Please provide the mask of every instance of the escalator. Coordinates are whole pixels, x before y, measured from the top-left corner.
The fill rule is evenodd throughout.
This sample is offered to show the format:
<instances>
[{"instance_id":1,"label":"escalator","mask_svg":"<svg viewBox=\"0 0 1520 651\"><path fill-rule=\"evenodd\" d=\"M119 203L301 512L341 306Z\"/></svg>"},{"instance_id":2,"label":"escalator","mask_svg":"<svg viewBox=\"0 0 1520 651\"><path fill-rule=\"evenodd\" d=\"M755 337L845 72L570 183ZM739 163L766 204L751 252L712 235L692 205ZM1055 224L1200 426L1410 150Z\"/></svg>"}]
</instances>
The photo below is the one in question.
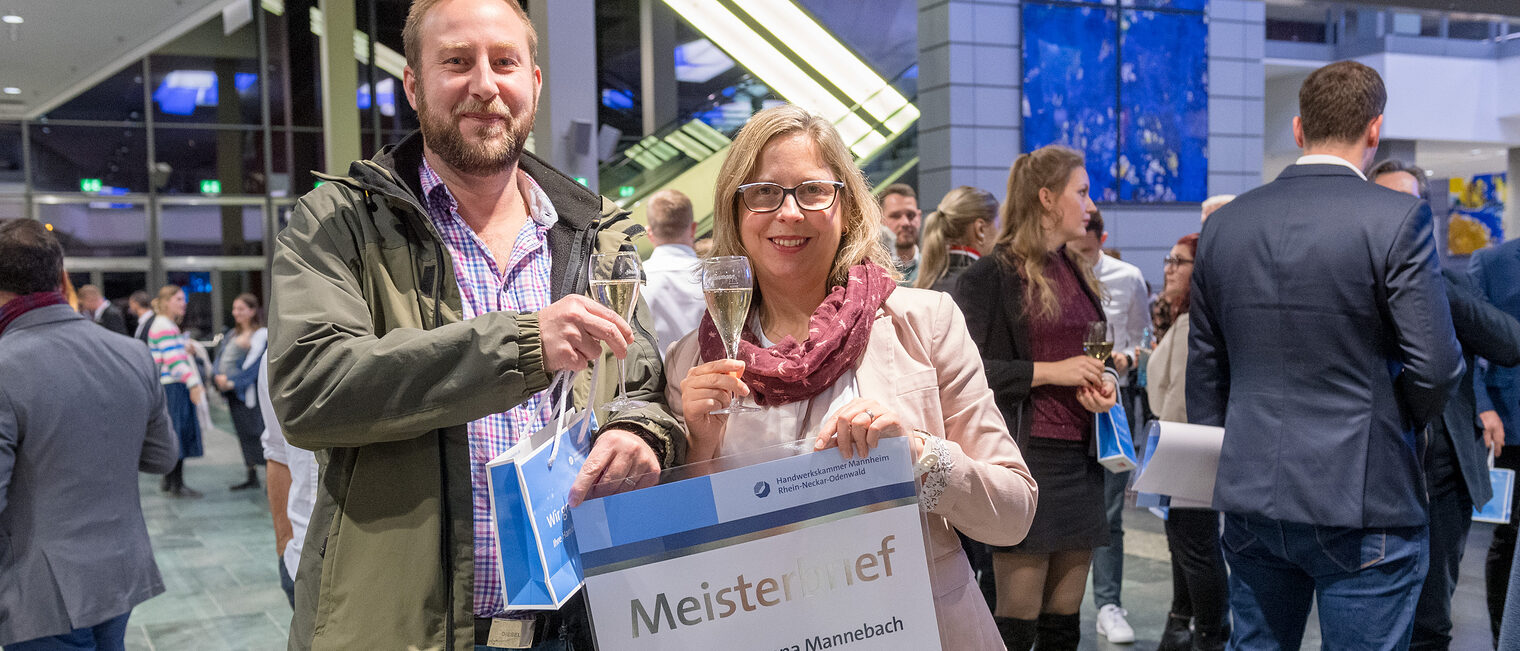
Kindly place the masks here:
<instances>
[{"instance_id":1,"label":"escalator","mask_svg":"<svg viewBox=\"0 0 1520 651\"><path fill-rule=\"evenodd\" d=\"M727 53L746 72L741 82L768 89L769 99L756 98L744 116L779 102L793 102L831 119L875 188L916 174L917 152L916 64L907 67L886 81L791 0L706 2L665 0L684 20ZM736 103L714 96L710 106L702 106L628 146L600 167L600 192L632 210L635 221L643 222L643 200L661 189L675 189L687 195L696 209L699 234L710 231L714 180L742 119L714 119L714 112L732 112ZM789 38L785 40L765 29L766 24L787 24ZM799 39L796 31L810 32Z\"/></svg>"}]
</instances>

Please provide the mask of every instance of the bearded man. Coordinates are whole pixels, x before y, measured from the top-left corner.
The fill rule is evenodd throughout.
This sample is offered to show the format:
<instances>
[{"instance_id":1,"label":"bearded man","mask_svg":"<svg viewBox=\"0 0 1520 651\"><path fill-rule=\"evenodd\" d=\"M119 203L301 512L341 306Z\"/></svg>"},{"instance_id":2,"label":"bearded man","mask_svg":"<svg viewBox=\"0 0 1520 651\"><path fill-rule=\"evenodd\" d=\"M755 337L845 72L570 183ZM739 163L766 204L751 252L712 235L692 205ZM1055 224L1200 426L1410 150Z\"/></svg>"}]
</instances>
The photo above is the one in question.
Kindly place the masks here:
<instances>
[{"instance_id":1,"label":"bearded man","mask_svg":"<svg viewBox=\"0 0 1520 651\"><path fill-rule=\"evenodd\" d=\"M289 649L427 648L460 651L482 648L591 649L588 627L580 595L558 612L511 612L502 592L484 465L549 422L552 397L546 390L554 374L625 358L628 394L649 406L597 417L602 426L570 498L574 504L595 484L638 485L681 458L685 442L664 403L662 373L648 308L641 301L631 323L586 297L588 255L630 249L644 233L616 206L522 149L534 120L542 80L533 28L515 0L416 0L404 28L406 96L419 113L421 130L304 196L277 242L269 363L272 403L290 443L316 452L322 476L297 575ZM593 394L585 373L573 391L575 407L585 407L590 395L613 396L610 385ZM616 382L616 373L600 373L604 385Z\"/></svg>"}]
</instances>

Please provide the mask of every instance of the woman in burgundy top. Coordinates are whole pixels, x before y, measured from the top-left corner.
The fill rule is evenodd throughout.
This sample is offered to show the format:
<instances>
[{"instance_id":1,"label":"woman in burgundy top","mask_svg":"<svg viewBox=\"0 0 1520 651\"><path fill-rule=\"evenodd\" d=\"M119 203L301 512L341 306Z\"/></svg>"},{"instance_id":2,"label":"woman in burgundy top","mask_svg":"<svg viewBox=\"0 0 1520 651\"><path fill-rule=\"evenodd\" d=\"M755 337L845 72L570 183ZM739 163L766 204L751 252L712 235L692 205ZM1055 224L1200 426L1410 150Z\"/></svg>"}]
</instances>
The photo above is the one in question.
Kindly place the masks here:
<instances>
[{"instance_id":1,"label":"woman in burgundy top","mask_svg":"<svg viewBox=\"0 0 1520 651\"><path fill-rule=\"evenodd\" d=\"M1080 636L1079 611L1093 550L1109 542L1103 492L1103 473L1093 454L1094 414L1109 410L1115 403L1117 377L1101 362L1083 355L1082 345L1087 322L1104 320L1097 283L1089 268L1068 255L1065 243L1083 236L1089 212L1096 210L1088 195L1089 181L1081 154L1063 147L1049 146L1019 157L1012 166L996 250L973 264L959 278L954 295L983 358L990 385L1040 489L1039 504L1027 538L1017 546L993 549L997 588L996 621L1009 651L1027 651L1037 640L1040 650L1076 649Z\"/></svg>"}]
</instances>

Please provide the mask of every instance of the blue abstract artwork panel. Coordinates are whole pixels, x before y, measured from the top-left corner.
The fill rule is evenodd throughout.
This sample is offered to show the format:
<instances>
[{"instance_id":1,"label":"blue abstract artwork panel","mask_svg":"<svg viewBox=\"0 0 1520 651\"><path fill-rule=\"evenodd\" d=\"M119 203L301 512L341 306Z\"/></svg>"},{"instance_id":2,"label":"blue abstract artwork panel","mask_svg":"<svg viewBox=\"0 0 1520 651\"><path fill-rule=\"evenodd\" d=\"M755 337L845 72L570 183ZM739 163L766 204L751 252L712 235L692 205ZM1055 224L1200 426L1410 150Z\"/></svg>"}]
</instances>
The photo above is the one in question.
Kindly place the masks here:
<instances>
[{"instance_id":1,"label":"blue abstract artwork panel","mask_svg":"<svg viewBox=\"0 0 1520 651\"><path fill-rule=\"evenodd\" d=\"M1121 49L1119 195L1121 201L1152 202L1200 202L1207 196L1207 135L1208 131L1207 24L1201 14L1125 10Z\"/></svg>"},{"instance_id":2,"label":"blue abstract artwork panel","mask_svg":"<svg viewBox=\"0 0 1520 651\"><path fill-rule=\"evenodd\" d=\"M1125 0L1122 4L1126 7L1132 7L1152 9L1166 9L1182 11L1203 12L1207 10L1207 0Z\"/></svg>"},{"instance_id":3,"label":"blue abstract artwork panel","mask_svg":"<svg viewBox=\"0 0 1520 651\"><path fill-rule=\"evenodd\" d=\"M1118 10L1091 6L1029 4L1023 5L1023 150L1030 151L1049 144L1063 144L1084 153L1094 200L1111 201L1118 200L1118 63L1117 32Z\"/></svg>"}]
</instances>

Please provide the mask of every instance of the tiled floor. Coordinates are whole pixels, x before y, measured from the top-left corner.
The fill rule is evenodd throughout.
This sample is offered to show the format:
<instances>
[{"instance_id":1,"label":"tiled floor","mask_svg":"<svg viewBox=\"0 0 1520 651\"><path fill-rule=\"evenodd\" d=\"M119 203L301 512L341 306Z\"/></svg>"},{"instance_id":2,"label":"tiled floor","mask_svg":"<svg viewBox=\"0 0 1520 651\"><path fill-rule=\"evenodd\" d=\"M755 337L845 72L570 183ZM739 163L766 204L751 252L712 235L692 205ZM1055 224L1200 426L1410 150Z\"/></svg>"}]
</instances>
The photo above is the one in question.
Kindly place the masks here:
<instances>
[{"instance_id":1,"label":"tiled floor","mask_svg":"<svg viewBox=\"0 0 1520 651\"><path fill-rule=\"evenodd\" d=\"M128 649L162 651L283 650L291 612L279 585L272 530L263 491L228 492L227 486L242 481L243 471L237 444L223 415L217 416L224 429L205 433L206 456L186 462L186 482L207 495L198 500L173 499L158 491L158 476L143 476L140 485L148 527L168 592L139 606L130 618ZM1096 635L1090 593L1084 604L1082 649L1150 651L1155 648L1170 602L1170 566L1160 520L1144 510L1126 512L1127 548L1123 600L1139 640L1132 645L1113 645ZM1491 646L1483 597L1482 561L1492 526L1477 524L1470 539L1454 607L1456 622L1452 650L1487 651ZM1319 629L1311 617L1303 649L1319 648Z\"/></svg>"}]
</instances>

